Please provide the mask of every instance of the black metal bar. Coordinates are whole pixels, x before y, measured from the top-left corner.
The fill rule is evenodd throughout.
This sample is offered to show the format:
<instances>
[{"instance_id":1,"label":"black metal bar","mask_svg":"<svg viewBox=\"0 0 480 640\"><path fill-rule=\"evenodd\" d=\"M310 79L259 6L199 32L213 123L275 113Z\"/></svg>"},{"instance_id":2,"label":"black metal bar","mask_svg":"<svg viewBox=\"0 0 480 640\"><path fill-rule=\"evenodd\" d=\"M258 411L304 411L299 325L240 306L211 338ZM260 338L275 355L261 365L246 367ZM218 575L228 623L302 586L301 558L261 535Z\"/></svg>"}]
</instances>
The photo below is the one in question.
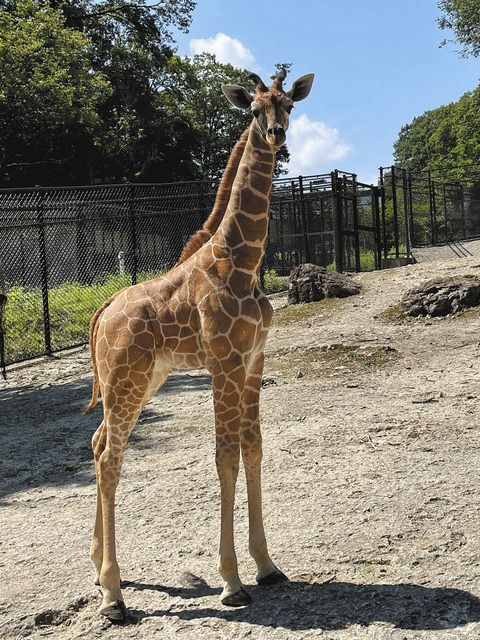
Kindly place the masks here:
<instances>
[{"instance_id":1,"label":"black metal bar","mask_svg":"<svg viewBox=\"0 0 480 640\"><path fill-rule=\"evenodd\" d=\"M298 238L298 230L297 209L296 202L297 204L296 192L296 188L295 181L291 179L291 186L292 216L294 224L296 242L295 243L295 266L298 266L302 261L300 258L300 244Z\"/></svg>"},{"instance_id":2,"label":"black metal bar","mask_svg":"<svg viewBox=\"0 0 480 640\"><path fill-rule=\"evenodd\" d=\"M403 195L404 211L405 233L405 253L407 257L410 256L411 252L410 240L411 236L410 223L409 206L409 202L407 184L407 173L405 169L402 169L402 183Z\"/></svg>"},{"instance_id":3,"label":"black metal bar","mask_svg":"<svg viewBox=\"0 0 480 640\"><path fill-rule=\"evenodd\" d=\"M450 233L448 216L447 205L446 188L446 184L443 184L443 199L444 213L445 235L446 241L448 242L451 240Z\"/></svg>"},{"instance_id":4,"label":"black metal bar","mask_svg":"<svg viewBox=\"0 0 480 640\"><path fill-rule=\"evenodd\" d=\"M375 269L381 269L382 251L381 231L380 224L380 211L379 207L380 191L383 191L383 187L381 188L373 186L372 189L371 199L372 203L372 216L374 227L375 256Z\"/></svg>"},{"instance_id":5,"label":"black metal bar","mask_svg":"<svg viewBox=\"0 0 480 640\"><path fill-rule=\"evenodd\" d=\"M338 171L336 170L331 173L332 190L332 206L334 222L335 259L335 268L337 272L342 272L344 267L343 250L344 239L343 238L343 214L342 210L343 204L339 187L341 188L341 180L338 175Z\"/></svg>"},{"instance_id":6,"label":"black metal bar","mask_svg":"<svg viewBox=\"0 0 480 640\"><path fill-rule=\"evenodd\" d=\"M465 202L465 195L464 186L460 184L460 195L461 193L460 201L461 213L463 237L464 241L468 238L466 225Z\"/></svg>"},{"instance_id":7,"label":"black metal bar","mask_svg":"<svg viewBox=\"0 0 480 640\"><path fill-rule=\"evenodd\" d=\"M285 239L284 235L283 216L283 201L280 201L279 206L279 233L281 256L281 264L282 272L285 273Z\"/></svg>"},{"instance_id":8,"label":"black metal bar","mask_svg":"<svg viewBox=\"0 0 480 640\"><path fill-rule=\"evenodd\" d=\"M300 206L300 210L303 238L304 252L305 262L309 263L311 261L309 240L308 233L308 225L305 207L306 203L305 204L304 190L303 177L300 175L298 178L299 184Z\"/></svg>"},{"instance_id":9,"label":"black metal bar","mask_svg":"<svg viewBox=\"0 0 480 640\"><path fill-rule=\"evenodd\" d=\"M437 242L437 235L436 218L435 209L436 211L435 202L435 198L434 191L432 188L432 184L431 175L430 171L427 171L428 182L429 196L429 200L431 236L431 244L436 246Z\"/></svg>"},{"instance_id":10,"label":"black metal bar","mask_svg":"<svg viewBox=\"0 0 480 640\"><path fill-rule=\"evenodd\" d=\"M380 175L381 197L381 215L382 231L383 251L385 260L388 256L388 241L386 223L386 200L385 195L384 172L384 167L379 167Z\"/></svg>"},{"instance_id":11,"label":"black metal bar","mask_svg":"<svg viewBox=\"0 0 480 640\"><path fill-rule=\"evenodd\" d=\"M412 184L410 172L407 177L408 200L409 204L409 242L410 252L407 257L411 257L411 249L414 244L414 222L413 205Z\"/></svg>"},{"instance_id":12,"label":"black metal bar","mask_svg":"<svg viewBox=\"0 0 480 640\"><path fill-rule=\"evenodd\" d=\"M132 285L137 284L137 269L138 265L137 252L137 244L136 223L134 203L135 190L135 185L130 183L128 185L128 205L129 227L129 255L130 269Z\"/></svg>"},{"instance_id":13,"label":"black metal bar","mask_svg":"<svg viewBox=\"0 0 480 640\"><path fill-rule=\"evenodd\" d=\"M5 307L7 303L7 296L2 292L4 289L0 282L0 349L0 368L5 381L7 377L6 370L5 347L6 336L5 332L4 323L4 313ZM1 271L1 264L0 269Z\"/></svg>"},{"instance_id":14,"label":"black metal bar","mask_svg":"<svg viewBox=\"0 0 480 640\"><path fill-rule=\"evenodd\" d=\"M355 244L354 248L355 258L355 270L360 273L361 269L361 260L360 245L359 226L358 213L357 190L355 177L354 175L352 182L352 188L353 192L352 205L353 220L354 232L354 238Z\"/></svg>"},{"instance_id":15,"label":"black metal bar","mask_svg":"<svg viewBox=\"0 0 480 640\"><path fill-rule=\"evenodd\" d=\"M396 177L395 166L391 166L392 190L392 200L393 212L394 234L395 257L399 258L399 239L398 216L398 209L396 189Z\"/></svg>"},{"instance_id":16,"label":"black metal bar","mask_svg":"<svg viewBox=\"0 0 480 640\"><path fill-rule=\"evenodd\" d=\"M53 355L51 341L49 303L48 286L48 269L46 245L44 218L44 209L45 189L39 187L39 202L37 208L37 219L39 224L38 231L40 266L43 322L44 332L45 353L49 356Z\"/></svg>"}]
</instances>

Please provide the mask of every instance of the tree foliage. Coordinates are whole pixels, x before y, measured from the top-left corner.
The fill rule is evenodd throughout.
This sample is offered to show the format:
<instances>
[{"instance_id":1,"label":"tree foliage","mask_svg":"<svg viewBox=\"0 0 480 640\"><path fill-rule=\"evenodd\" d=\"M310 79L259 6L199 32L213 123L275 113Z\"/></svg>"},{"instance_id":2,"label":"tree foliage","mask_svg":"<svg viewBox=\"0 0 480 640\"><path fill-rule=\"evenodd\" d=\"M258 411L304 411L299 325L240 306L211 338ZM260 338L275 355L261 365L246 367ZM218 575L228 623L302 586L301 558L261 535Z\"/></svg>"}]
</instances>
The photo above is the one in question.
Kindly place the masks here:
<instances>
[{"instance_id":1,"label":"tree foliage","mask_svg":"<svg viewBox=\"0 0 480 640\"><path fill-rule=\"evenodd\" d=\"M442 0L438 3L438 7L445 13L438 19L439 26L443 29L449 29L453 31L457 42L464 46L459 55L466 57L470 55L476 57L480 56L480 2L477 0ZM446 44L446 40L441 44Z\"/></svg>"},{"instance_id":2,"label":"tree foliage","mask_svg":"<svg viewBox=\"0 0 480 640\"><path fill-rule=\"evenodd\" d=\"M248 127L252 119L250 112L246 112L233 108L226 99L220 87L225 84L238 84L253 91L253 82L248 79L249 71L238 69L229 64L218 63L212 54L204 53L190 58L173 57L168 68L167 85L162 95L170 118L175 118L180 110L184 117L188 119L191 128L195 133L196 143L192 156L196 174L203 178L218 178L223 171L231 150L244 129ZM289 156L285 148L278 153L278 163L284 162ZM281 170L279 163L276 172Z\"/></svg>"},{"instance_id":3,"label":"tree foliage","mask_svg":"<svg viewBox=\"0 0 480 640\"><path fill-rule=\"evenodd\" d=\"M209 54L184 59L175 54L173 29L188 30L195 2L191 0L25 0L0 0L0 176L1 186L15 186L130 181L163 181L220 177L230 150L251 119L250 115L231 107L222 92L221 85L235 83L251 86L247 71L217 61ZM285 148L279 155L280 162L289 156Z\"/></svg>"},{"instance_id":4,"label":"tree foliage","mask_svg":"<svg viewBox=\"0 0 480 640\"><path fill-rule=\"evenodd\" d=\"M474 165L480 166L480 86L473 91L466 93L458 101L427 112L416 118L409 124L402 127L394 147L395 161L405 168L415 171L426 169L447 171L452 175L461 175L464 169Z\"/></svg>"},{"instance_id":5,"label":"tree foliage","mask_svg":"<svg viewBox=\"0 0 480 640\"><path fill-rule=\"evenodd\" d=\"M45 171L60 172L74 155L92 153L99 139L101 122L97 109L110 93L108 82L100 72L91 71L89 41L81 34L64 27L63 17L59 11L30 0L18 0L14 11L0 11L0 75L2 79L0 86L0 158L4 182L14 175L19 182L27 171L29 181L39 182Z\"/></svg>"}]
</instances>

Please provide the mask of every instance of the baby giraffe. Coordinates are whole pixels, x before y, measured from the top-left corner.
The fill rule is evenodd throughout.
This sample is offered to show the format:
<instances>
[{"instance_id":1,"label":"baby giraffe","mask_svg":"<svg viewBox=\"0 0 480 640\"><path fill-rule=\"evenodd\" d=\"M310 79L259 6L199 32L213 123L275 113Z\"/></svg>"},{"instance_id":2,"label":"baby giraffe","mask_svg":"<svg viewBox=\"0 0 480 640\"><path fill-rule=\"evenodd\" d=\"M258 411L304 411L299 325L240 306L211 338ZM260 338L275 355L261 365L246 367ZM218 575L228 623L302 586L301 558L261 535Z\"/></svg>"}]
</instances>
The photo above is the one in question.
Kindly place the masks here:
<instances>
[{"instance_id":1,"label":"baby giraffe","mask_svg":"<svg viewBox=\"0 0 480 640\"><path fill-rule=\"evenodd\" d=\"M272 315L271 305L259 286L259 274L267 237L270 197L276 150L284 144L293 102L303 99L309 94L314 74L302 75L286 92L282 86L286 74L282 69L268 88L256 74L251 76L255 84L254 94L237 85L225 85L222 90L234 106L251 111L253 117L223 218L217 229L195 253L161 277L127 288L109 300L96 313L90 326L90 345L94 375L92 399L87 409L96 406L99 387L103 400L104 419L92 439L97 479L97 509L91 553L103 594L100 613L113 620L124 620L128 614L122 597L115 545L115 497L125 446L143 408L164 382L171 371L206 367L212 376L216 435L216 464L221 490L221 524L218 568L223 581L222 604L240 607L252 601L239 578L234 544L233 519L235 489L241 451L246 474L249 516L249 549L258 567L257 582L264 586L288 579L269 557L263 526L261 492L261 469L262 449L259 419L259 400L264 360L264 347Z\"/></svg>"}]
</instances>

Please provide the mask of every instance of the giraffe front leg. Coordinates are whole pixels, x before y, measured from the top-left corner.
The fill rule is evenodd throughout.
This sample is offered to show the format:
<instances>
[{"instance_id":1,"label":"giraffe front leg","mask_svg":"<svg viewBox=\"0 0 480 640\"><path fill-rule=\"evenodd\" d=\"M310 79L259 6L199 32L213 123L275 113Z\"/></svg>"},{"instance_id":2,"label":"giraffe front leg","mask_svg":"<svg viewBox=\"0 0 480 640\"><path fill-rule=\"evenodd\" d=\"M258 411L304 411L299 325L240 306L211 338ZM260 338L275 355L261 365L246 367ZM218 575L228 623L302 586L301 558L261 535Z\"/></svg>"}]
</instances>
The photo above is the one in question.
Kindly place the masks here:
<instances>
[{"instance_id":1,"label":"giraffe front leg","mask_svg":"<svg viewBox=\"0 0 480 640\"><path fill-rule=\"evenodd\" d=\"M119 453L112 448L107 439L107 445L100 458L98 465L99 475L98 479L102 513L103 543L103 557L99 577L99 581L103 594L103 598L100 610L101 614L112 620L119 621L125 620L128 616L120 588L120 572L116 557L115 534L115 494L119 479L121 464L122 452Z\"/></svg>"},{"instance_id":2,"label":"giraffe front leg","mask_svg":"<svg viewBox=\"0 0 480 640\"><path fill-rule=\"evenodd\" d=\"M255 361L250 369L246 382L244 394L244 409L241 432L241 447L246 476L249 514L249 551L256 563L258 572L256 578L259 585L268 585L289 580L287 576L277 568L269 556L263 524L261 482L262 442L259 415L259 403L264 357L262 353Z\"/></svg>"},{"instance_id":3,"label":"giraffe front leg","mask_svg":"<svg viewBox=\"0 0 480 640\"><path fill-rule=\"evenodd\" d=\"M216 436L216 465L220 483L221 497L221 525L218 569L223 581L223 590L220 598L222 603L229 606L243 606L248 604L252 601L251 597L243 587L238 574L238 567L234 544L234 526L233 522L235 490L239 466L239 433L241 421L241 403L244 381L244 375L238 367L235 371L227 365L226 370L221 371L218 361L213 367L213 381Z\"/></svg>"}]
</instances>

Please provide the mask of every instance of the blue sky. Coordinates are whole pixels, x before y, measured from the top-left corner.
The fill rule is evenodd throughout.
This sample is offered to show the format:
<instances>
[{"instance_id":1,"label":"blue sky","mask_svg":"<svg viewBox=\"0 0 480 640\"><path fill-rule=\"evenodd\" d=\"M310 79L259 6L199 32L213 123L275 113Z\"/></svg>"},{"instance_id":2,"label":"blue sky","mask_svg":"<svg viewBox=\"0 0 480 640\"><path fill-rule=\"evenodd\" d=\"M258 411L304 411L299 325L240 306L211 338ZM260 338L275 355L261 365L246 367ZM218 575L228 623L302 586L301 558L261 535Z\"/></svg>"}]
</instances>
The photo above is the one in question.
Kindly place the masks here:
<instances>
[{"instance_id":1,"label":"blue sky","mask_svg":"<svg viewBox=\"0 0 480 640\"><path fill-rule=\"evenodd\" d=\"M451 102L476 86L480 78L480 60L459 59L455 43L439 49L439 43L450 34L439 29L436 22L439 13L436 0L344 0L340 2L321 0L198 0L189 34L176 34L180 54L187 55L204 50L215 52L220 60L263 73L265 79L272 74L275 62L292 62L294 66L287 82L305 73L313 72L317 75L310 97L295 106L288 135L292 174L319 173L336 168L357 172L361 181L376 181L378 166L392 164L393 144L401 127L426 110Z\"/></svg>"}]
</instances>

